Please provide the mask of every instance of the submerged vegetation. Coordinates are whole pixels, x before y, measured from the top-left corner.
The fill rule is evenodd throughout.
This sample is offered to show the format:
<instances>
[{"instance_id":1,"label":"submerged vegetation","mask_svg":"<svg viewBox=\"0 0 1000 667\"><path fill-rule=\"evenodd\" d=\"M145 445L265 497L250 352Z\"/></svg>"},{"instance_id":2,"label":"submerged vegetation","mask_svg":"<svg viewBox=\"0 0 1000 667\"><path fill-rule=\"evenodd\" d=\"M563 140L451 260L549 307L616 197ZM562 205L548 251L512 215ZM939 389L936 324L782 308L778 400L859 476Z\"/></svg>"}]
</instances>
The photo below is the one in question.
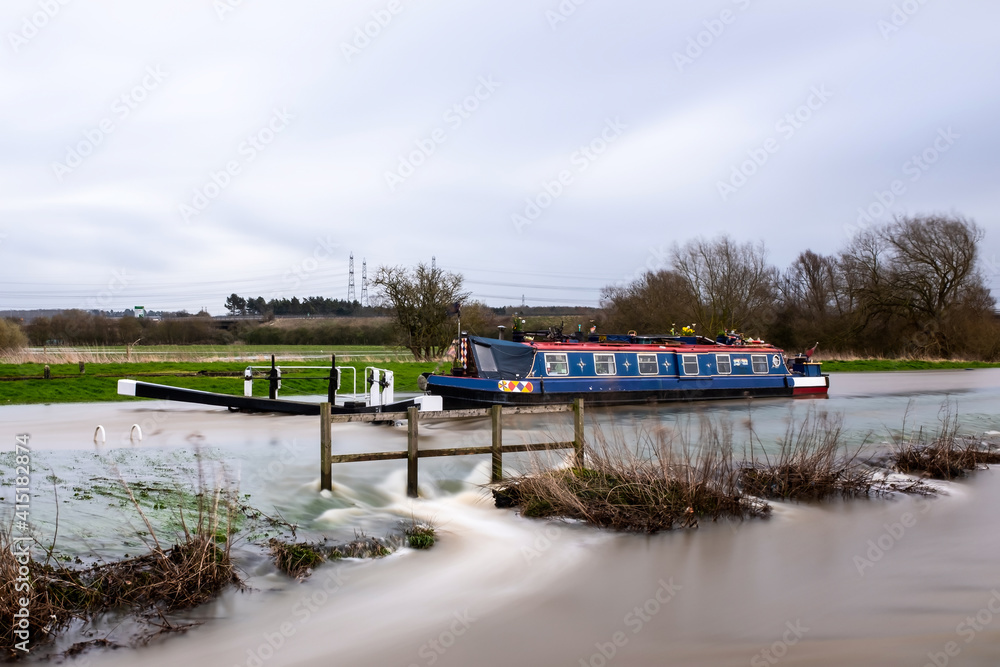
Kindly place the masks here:
<instances>
[{"instance_id":1,"label":"submerged vegetation","mask_svg":"<svg viewBox=\"0 0 1000 667\"><path fill-rule=\"evenodd\" d=\"M403 540L397 537L382 539L358 533L354 540L342 545L330 546L321 543L287 542L273 537L267 542L272 559L279 570L289 576L298 579L303 579L309 576L315 567L329 560L339 560L347 558L360 559L369 559L380 558L390 555Z\"/></svg>"},{"instance_id":2,"label":"submerged vegetation","mask_svg":"<svg viewBox=\"0 0 1000 667\"><path fill-rule=\"evenodd\" d=\"M875 470L859 463L857 459L861 446L851 453L845 444L842 420L825 415L810 414L799 426L789 424L785 436L778 441L779 452L775 458L762 452L760 461L755 457L752 447L750 460L740 464L739 486L742 493L765 498L805 501L823 500L834 496L847 497L869 496L873 491Z\"/></svg>"},{"instance_id":3,"label":"submerged vegetation","mask_svg":"<svg viewBox=\"0 0 1000 667\"><path fill-rule=\"evenodd\" d=\"M103 619L112 618L114 629L102 638L74 644L60 655L73 655L93 647L119 647L120 642L139 646L164 633L184 631L198 623L178 622L168 615L212 601L229 588L246 589L232 545L239 542L267 552L278 570L301 581L324 561L382 558L409 542L413 548L429 548L434 542L434 527L413 522L383 539L356 532L352 541L332 546L322 542L294 542L297 525L266 515L248 504L249 495L240 496L233 490L207 490L205 456L196 448L197 490L189 490L183 484L154 481L125 481L114 462L110 465L118 478L92 477L86 486L73 485L73 501L110 502L108 506L131 510L132 519L139 518L141 526L120 537L129 552L137 545L142 554L118 558L57 550L59 497L55 497L56 516L51 544L43 545L35 535L28 544L15 535L13 521L0 531L0 636L6 649L2 658L16 659L27 654L15 647L60 649L48 645L64 635L74 638ZM129 629L114 630L127 621ZM29 529L20 523L18 533Z\"/></svg>"},{"instance_id":4,"label":"submerged vegetation","mask_svg":"<svg viewBox=\"0 0 1000 667\"><path fill-rule=\"evenodd\" d=\"M859 458L866 441L852 449L847 445L841 418L811 412L799 425L792 424L778 442L775 456L753 443L753 430L747 452L739 461L734 454L731 429L702 418L697 439L688 430L641 432L633 445L627 445L620 436L610 441L598 431L595 445L587 448L588 466L530 471L493 486L496 507L518 507L526 518L563 517L618 531L651 533L666 530L697 527L700 519L744 519L769 516L771 509L766 500L810 502L901 493L932 494L935 490L918 479L894 479L891 471L949 480L990 463L1000 463L1000 450L984 449L982 440L958 435L957 419L946 411L940 432L929 442L924 442L921 430L914 439L897 438L891 445L891 452L877 461Z\"/></svg>"},{"instance_id":5,"label":"submerged vegetation","mask_svg":"<svg viewBox=\"0 0 1000 667\"><path fill-rule=\"evenodd\" d=\"M883 461L900 472L935 479L948 480L966 476L968 472L983 468L990 464L1000 463L1000 451L980 438L960 435L957 416L951 406L944 405L940 415L940 426L936 433L928 436L922 427L908 437L904 428L900 434L892 438L890 451Z\"/></svg>"},{"instance_id":6,"label":"submerged vegetation","mask_svg":"<svg viewBox=\"0 0 1000 667\"><path fill-rule=\"evenodd\" d=\"M196 512L186 518L183 505L178 508L182 531L172 538L173 546L165 547L129 485L122 480L122 491L130 500L145 524L148 552L143 555L87 565L77 558L77 565L59 564L69 559L56 554L54 541L45 551L45 559L40 561L30 558L30 549L15 539L10 526L0 532L0 634L9 650L8 657L20 657L14 646L29 637L32 648L53 638L75 621L92 621L103 614L125 612L151 628L142 639L146 640L162 632L177 630L162 615L196 606L213 599L228 586L242 587L243 583L231 558L229 537L235 519L236 507L230 495L222 492L199 493ZM27 609L26 629L16 615L22 607Z\"/></svg>"},{"instance_id":7,"label":"submerged vegetation","mask_svg":"<svg viewBox=\"0 0 1000 667\"><path fill-rule=\"evenodd\" d=\"M405 529L404 533L407 539L408 546L414 549L422 550L431 548L437 540L435 527L427 523L418 523L414 522L411 526Z\"/></svg>"}]
</instances>

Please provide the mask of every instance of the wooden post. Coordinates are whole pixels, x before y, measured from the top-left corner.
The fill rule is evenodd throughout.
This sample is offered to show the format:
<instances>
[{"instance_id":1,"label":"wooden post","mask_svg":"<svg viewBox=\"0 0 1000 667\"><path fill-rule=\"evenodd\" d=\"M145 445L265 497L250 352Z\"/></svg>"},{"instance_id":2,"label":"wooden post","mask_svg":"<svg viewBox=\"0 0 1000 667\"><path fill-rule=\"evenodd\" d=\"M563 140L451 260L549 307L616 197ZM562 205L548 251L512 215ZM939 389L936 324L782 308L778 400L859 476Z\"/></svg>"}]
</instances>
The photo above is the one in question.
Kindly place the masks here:
<instances>
[{"instance_id":1,"label":"wooden post","mask_svg":"<svg viewBox=\"0 0 1000 667\"><path fill-rule=\"evenodd\" d=\"M491 483L499 483L502 479L503 475L502 460L502 407L499 405L492 405L491 409L492 441L491 449L492 459Z\"/></svg>"},{"instance_id":2,"label":"wooden post","mask_svg":"<svg viewBox=\"0 0 1000 667\"><path fill-rule=\"evenodd\" d=\"M86 373L85 372L85 362L81 361L79 363L79 371L81 375Z\"/></svg>"},{"instance_id":3,"label":"wooden post","mask_svg":"<svg viewBox=\"0 0 1000 667\"><path fill-rule=\"evenodd\" d=\"M269 383L269 399L274 400L277 398L278 386L278 373L275 364L275 356L272 354L271 363L271 368L268 375Z\"/></svg>"},{"instance_id":4,"label":"wooden post","mask_svg":"<svg viewBox=\"0 0 1000 667\"><path fill-rule=\"evenodd\" d=\"M411 498L418 498L418 408L414 406L407 409L408 438L407 461L407 495Z\"/></svg>"},{"instance_id":5,"label":"wooden post","mask_svg":"<svg viewBox=\"0 0 1000 667\"><path fill-rule=\"evenodd\" d=\"M584 452L584 399L578 398L574 400L573 410L574 412L574 467L581 468L585 467Z\"/></svg>"},{"instance_id":6,"label":"wooden post","mask_svg":"<svg viewBox=\"0 0 1000 667\"><path fill-rule=\"evenodd\" d=\"M45 364L43 371L43 378L47 380L51 379L51 371L49 365Z\"/></svg>"},{"instance_id":7,"label":"wooden post","mask_svg":"<svg viewBox=\"0 0 1000 667\"><path fill-rule=\"evenodd\" d=\"M320 423L321 435L320 439L321 455L321 490L332 491L332 461L331 463L332 449L331 410L331 405L328 401L320 404Z\"/></svg>"}]
</instances>

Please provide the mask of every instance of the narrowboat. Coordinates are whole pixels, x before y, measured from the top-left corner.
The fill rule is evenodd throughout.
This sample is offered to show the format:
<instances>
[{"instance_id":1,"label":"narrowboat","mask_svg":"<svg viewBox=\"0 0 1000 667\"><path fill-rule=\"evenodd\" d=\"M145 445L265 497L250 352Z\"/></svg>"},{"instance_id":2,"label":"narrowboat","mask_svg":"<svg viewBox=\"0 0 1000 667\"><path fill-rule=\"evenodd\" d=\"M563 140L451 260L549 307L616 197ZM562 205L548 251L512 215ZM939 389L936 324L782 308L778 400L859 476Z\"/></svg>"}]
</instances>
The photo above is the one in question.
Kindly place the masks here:
<instances>
[{"instance_id":1,"label":"narrowboat","mask_svg":"<svg viewBox=\"0 0 1000 667\"><path fill-rule=\"evenodd\" d=\"M812 351L788 359L783 350L766 343L723 334L717 341L695 335L589 335L579 332L575 337L519 335L514 341L462 335L456 345L456 362L450 374L424 374L419 385L430 394L442 397L444 409L458 409L497 404L513 406L571 403L575 398L584 398L588 405L617 405L753 397L827 396L830 377L821 372L821 364L811 361Z\"/></svg>"}]
</instances>

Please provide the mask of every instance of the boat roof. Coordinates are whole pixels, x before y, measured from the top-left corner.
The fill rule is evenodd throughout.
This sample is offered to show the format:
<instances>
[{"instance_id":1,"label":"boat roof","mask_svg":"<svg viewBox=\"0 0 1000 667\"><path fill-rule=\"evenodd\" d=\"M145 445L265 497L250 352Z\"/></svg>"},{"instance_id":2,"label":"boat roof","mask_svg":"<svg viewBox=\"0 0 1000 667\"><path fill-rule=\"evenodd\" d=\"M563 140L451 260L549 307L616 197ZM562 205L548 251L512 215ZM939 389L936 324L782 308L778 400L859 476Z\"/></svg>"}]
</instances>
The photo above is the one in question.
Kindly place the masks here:
<instances>
[{"instance_id":1,"label":"boat roof","mask_svg":"<svg viewBox=\"0 0 1000 667\"><path fill-rule=\"evenodd\" d=\"M768 343L737 345L727 345L719 343L691 343L670 341L662 343L635 343L611 341L605 342L589 342L583 343L575 341L560 342L556 341L524 342L540 351L592 351L596 352L612 350L621 351L661 351L665 350L699 352L714 351L718 352L765 351L782 351Z\"/></svg>"}]
</instances>

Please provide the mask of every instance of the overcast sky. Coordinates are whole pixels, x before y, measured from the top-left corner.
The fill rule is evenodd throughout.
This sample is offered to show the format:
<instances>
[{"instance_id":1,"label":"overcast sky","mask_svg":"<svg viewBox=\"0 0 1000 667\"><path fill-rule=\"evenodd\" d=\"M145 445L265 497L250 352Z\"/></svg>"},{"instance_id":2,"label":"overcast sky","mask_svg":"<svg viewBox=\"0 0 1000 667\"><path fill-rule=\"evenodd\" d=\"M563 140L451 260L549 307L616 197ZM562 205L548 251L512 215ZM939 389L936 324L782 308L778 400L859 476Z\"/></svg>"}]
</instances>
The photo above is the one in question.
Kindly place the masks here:
<instances>
[{"instance_id":1,"label":"overcast sky","mask_svg":"<svg viewBox=\"0 0 1000 667\"><path fill-rule=\"evenodd\" d=\"M995 291L1000 285L1000 131L1000 4L983 0L841 0L835 3L780 0L503 0L387 0L344 2L312 0L4 0L0 14L0 262L1 308L53 307L183 309L222 313L226 295L347 297L348 253L354 252L357 296L361 296L362 267L430 262L464 275L472 295L492 305L598 304L600 287L664 265L671 244L727 232L740 241L765 241L773 264L784 269L802 249L833 254L847 242L864 210L874 225L898 214L946 213L966 216L985 228L984 270Z\"/></svg>"}]
</instances>

